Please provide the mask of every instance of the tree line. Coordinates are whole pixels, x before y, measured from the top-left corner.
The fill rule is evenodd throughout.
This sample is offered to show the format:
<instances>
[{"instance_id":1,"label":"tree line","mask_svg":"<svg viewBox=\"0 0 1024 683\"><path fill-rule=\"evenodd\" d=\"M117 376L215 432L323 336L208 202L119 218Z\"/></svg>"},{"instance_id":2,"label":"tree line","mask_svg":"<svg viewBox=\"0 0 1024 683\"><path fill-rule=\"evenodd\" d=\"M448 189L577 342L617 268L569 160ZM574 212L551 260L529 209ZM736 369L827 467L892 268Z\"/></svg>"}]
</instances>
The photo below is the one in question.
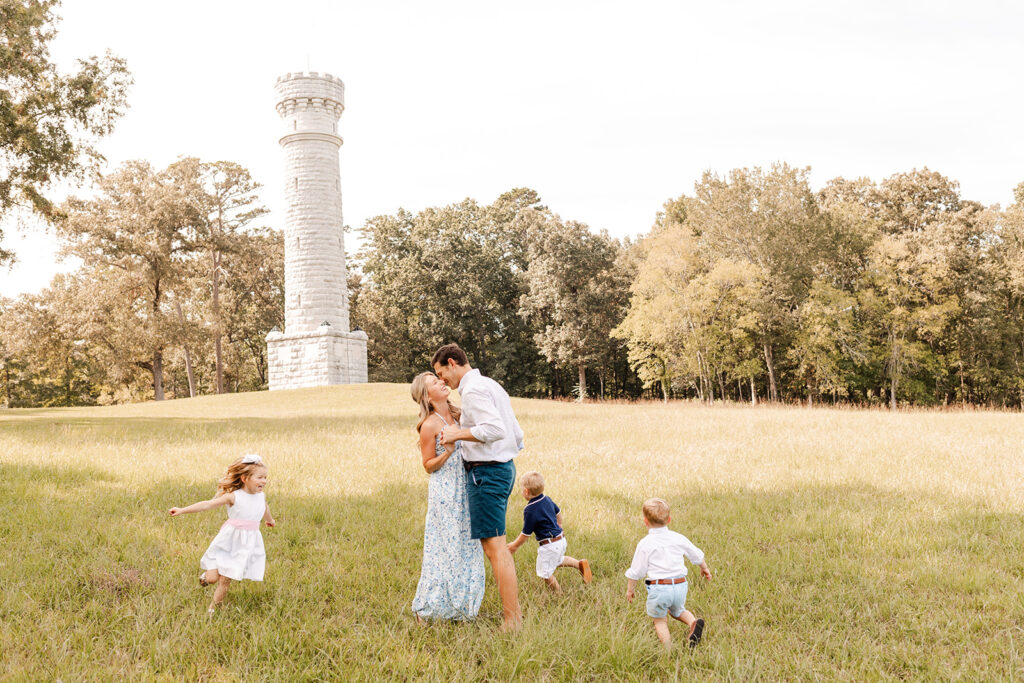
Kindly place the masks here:
<instances>
[{"instance_id":1,"label":"tree line","mask_svg":"<svg viewBox=\"0 0 1024 683\"><path fill-rule=\"evenodd\" d=\"M689 194L667 201L648 234L637 240L619 240L552 213L532 189L515 189L486 206L471 199L447 206L373 217L360 229L361 247L350 261L351 319L369 334L370 381L404 382L426 367L433 349L451 340L462 344L474 365L522 396L724 400L933 405L966 404L1024 407L1024 182L1006 210L963 199L956 183L928 169L896 174L880 182L836 178L815 192L809 185L809 169L779 164L767 169L736 169L724 176L707 172ZM95 198L67 200L57 224L67 252L83 260L78 272L58 276L44 293L0 300L0 400L5 405L76 405L267 388L266 333L283 325L283 241L279 232L252 223L263 214L251 176L237 164L185 158L158 172L142 161L130 162L100 181Z\"/></svg>"},{"instance_id":2,"label":"tree line","mask_svg":"<svg viewBox=\"0 0 1024 683\"><path fill-rule=\"evenodd\" d=\"M95 404L260 389L267 385L266 332L283 324L283 238L278 231L250 226L265 210L257 203L257 185L244 168L229 162L204 163L187 157L158 172L143 161L130 162L99 181L95 198L72 198L62 205L56 225L67 255L78 257L83 264L74 273L58 275L41 294L0 299L0 405L14 406Z\"/></svg>"}]
</instances>

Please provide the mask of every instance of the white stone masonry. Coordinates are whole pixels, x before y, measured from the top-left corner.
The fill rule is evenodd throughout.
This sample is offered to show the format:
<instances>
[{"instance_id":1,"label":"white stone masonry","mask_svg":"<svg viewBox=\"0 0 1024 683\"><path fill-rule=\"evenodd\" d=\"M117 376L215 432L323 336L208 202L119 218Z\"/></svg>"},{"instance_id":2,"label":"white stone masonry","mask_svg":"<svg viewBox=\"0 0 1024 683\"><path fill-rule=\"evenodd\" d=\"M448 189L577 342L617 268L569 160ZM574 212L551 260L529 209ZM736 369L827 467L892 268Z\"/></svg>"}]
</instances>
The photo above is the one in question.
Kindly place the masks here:
<instances>
[{"instance_id":1,"label":"white stone masonry","mask_svg":"<svg viewBox=\"0 0 1024 683\"><path fill-rule=\"evenodd\" d=\"M333 75L313 73L288 73L276 81L277 111L287 126L281 141L285 162L285 332L272 331L267 337L271 390L367 381L366 336L362 331L350 332L340 178L338 121L344 109L344 83Z\"/></svg>"}]
</instances>

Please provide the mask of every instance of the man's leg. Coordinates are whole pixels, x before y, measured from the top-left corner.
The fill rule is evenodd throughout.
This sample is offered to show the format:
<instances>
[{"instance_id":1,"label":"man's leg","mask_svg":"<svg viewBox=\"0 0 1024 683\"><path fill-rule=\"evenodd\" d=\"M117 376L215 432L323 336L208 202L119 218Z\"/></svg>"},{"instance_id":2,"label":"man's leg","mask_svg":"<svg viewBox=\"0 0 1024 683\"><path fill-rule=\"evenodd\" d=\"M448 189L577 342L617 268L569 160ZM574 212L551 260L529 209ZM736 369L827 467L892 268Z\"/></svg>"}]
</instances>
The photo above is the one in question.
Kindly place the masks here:
<instances>
[{"instance_id":1,"label":"man's leg","mask_svg":"<svg viewBox=\"0 0 1024 683\"><path fill-rule=\"evenodd\" d=\"M551 590L556 593L560 593L561 589L554 575L544 580Z\"/></svg>"},{"instance_id":2,"label":"man's leg","mask_svg":"<svg viewBox=\"0 0 1024 683\"><path fill-rule=\"evenodd\" d=\"M493 574L497 583L503 607L503 630L518 629L521 624L522 617L518 599L518 586L514 562L511 554L508 550L507 541L503 535L489 538L481 539L483 549L491 565Z\"/></svg>"}]
</instances>

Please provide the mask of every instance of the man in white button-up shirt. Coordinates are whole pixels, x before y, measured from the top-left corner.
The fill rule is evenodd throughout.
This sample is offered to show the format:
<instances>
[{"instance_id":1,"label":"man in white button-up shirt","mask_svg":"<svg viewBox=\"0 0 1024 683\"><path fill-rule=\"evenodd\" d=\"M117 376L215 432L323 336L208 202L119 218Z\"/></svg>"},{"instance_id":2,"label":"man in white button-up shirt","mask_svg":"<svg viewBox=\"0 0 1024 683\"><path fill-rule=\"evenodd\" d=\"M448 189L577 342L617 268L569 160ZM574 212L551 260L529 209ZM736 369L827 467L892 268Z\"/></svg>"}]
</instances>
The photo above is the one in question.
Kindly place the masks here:
<instances>
[{"instance_id":1,"label":"man in white button-up shirt","mask_svg":"<svg viewBox=\"0 0 1024 683\"><path fill-rule=\"evenodd\" d=\"M462 400L460 424L445 427L441 441L447 445L462 441L463 462L467 472L467 484L472 538L479 539L491 565L503 603L504 629L517 629L521 622L515 566L507 545L505 524L508 498L514 489L516 473L514 459L523 446L523 432L512 410L509 396L499 384L471 367L464 351L454 343L438 349L432 360L434 371L451 389L458 389Z\"/></svg>"},{"instance_id":2,"label":"man in white button-up shirt","mask_svg":"<svg viewBox=\"0 0 1024 683\"><path fill-rule=\"evenodd\" d=\"M651 498L642 505L645 526L649 528L648 535L638 543L630 568L625 573L628 580L626 595L628 601L632 602L637 581L646 579L648 594L646 605L647 614L652 618L656 632L661 642L667 645L671 643L667 619L668 614L689 627L688 639L691 647L696 645L701 639L705 620L696 618L685 606L688 589L686 559L699 566L702 574L708 581L713 577L705 561L704 553L684 536L668 529L667 525L671 521L669 504L661 498Z\"/></svg>"}]
</instances>

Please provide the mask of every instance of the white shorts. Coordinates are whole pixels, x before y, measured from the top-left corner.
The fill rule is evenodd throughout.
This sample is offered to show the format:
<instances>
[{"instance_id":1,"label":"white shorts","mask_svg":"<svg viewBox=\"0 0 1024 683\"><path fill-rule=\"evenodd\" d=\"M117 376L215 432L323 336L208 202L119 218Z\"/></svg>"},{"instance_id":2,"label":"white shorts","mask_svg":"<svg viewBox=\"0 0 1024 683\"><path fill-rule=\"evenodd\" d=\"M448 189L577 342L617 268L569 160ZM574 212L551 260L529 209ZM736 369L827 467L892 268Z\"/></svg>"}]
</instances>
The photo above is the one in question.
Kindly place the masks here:
<instances>
[{"instance_id":1,"label":"white shorts","mask_svg":"<svg viewBox=\"0 0 1024 683\"><path fill-rule=\"evenodd\" d=\"M542 545L539 545L538 549L536 565L536 572L539 577L546 580L552 576L557 568L561 565L566 553L567 547L566 539L564 537L560 540Z\"/></svg>"}]
</instances>

